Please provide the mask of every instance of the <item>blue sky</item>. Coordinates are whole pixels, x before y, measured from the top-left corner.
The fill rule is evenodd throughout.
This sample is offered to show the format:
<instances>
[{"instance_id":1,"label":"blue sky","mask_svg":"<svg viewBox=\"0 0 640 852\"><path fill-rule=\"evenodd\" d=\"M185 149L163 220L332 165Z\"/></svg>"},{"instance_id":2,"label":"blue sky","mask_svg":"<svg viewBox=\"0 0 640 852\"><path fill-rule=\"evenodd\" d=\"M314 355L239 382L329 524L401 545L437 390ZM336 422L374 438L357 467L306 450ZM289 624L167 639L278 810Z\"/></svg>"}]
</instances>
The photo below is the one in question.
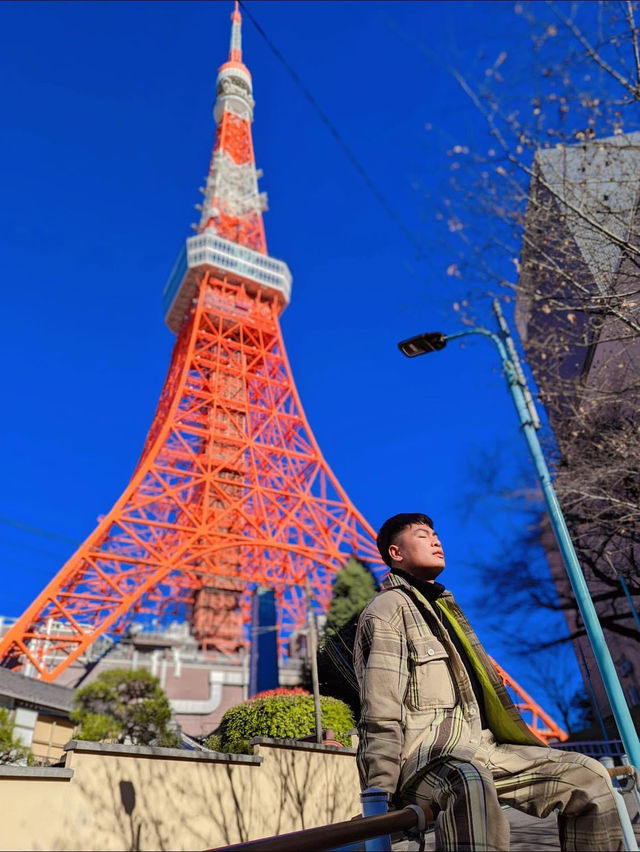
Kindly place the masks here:
<instances>
[{"instance_id":1,"label":"blue sky","mask_svg":"<svg viewBox=\"0 0 640 852\"><path fill-rule=\"evenodd\" d=\"M396 341L426 329L459 330L453 306L471 285L446 276L451 257L431 200L446 179L448 146L483 140L483 121L442 64L424 58L432 50L471 74L519 35L511 3L248 2L248 7L322 106L376 184L425 246L421 256L384 212L280 63L247 19L243 24L244 57L254 77L256 158L271 207L265 218L269 253L288 262L294 277L292 301L282 320L287 349L306 413L328 461L357 506L375 527L396 511L424 510L434 517L447 551L446 581L483 635L483 608L472 603L483 587L471 568L477 554L492 553L502 526L514 526L507 499L492 502L492 514L461 504L474 460L501 449L517 482L528 465L526 450L493 350L482 340L409 362L397 352ZM5 82L0 113L0 178L4 191L0 228L4 306L2 337L4 486L0 492L0 554L4 575L1 614L17 616L118 498L137 461L166 374L174 338L163 322L160 293L195 214L213 140L212 106L217 68L227 55L231 3L225 2L7 3L0 5L0 72ZM526 686L531 663L518 658L507 642L493 638L489 650ZM403 31L425 50L408 45Z\"/></svg>"}]
</instances>

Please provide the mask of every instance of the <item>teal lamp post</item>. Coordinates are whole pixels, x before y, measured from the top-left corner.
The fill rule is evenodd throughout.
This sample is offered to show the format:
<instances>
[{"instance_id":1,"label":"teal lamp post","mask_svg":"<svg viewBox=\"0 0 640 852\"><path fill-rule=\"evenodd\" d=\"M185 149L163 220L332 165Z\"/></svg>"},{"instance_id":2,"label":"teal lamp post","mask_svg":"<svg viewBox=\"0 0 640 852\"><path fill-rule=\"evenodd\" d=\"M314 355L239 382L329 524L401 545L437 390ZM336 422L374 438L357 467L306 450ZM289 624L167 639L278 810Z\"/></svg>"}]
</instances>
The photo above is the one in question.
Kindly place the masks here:
<instances>
[{"instance_id":1,"label":"teal lamp post","mask_svg":"<svg viewBox=\"0 0 640 852\"><path fill-rule=\"evenodd\" d=\"M640 744L618 676L566 524L536 432L539 422L534 403L528 388L507 323L496 299L493 304L501 331L495 332L479 327L448 335L438 332L424 333L400 342L397 347L409 358L443 349L448 342L472 334L479 334L491 340L498 350L502 363L507 384L515 405L523 433L542 487L552 527L607 694L627 756L635 767L640 768Z\"/></svg>"}]
</instances>

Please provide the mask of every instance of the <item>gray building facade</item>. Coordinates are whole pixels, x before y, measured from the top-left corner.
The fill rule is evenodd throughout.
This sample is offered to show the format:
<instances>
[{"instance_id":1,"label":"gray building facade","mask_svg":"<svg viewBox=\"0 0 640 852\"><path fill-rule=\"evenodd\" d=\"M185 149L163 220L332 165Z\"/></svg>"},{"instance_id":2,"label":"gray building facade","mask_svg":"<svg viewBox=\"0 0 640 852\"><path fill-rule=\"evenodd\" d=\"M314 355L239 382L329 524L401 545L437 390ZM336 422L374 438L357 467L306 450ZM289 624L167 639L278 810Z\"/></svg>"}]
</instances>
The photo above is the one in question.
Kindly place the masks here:
<instances>
[{"instance_id":1,"label":"gray building facade","mask_svg":"<svg viewBox=\"0 0 640 852\"><path fill-rule=\"evenodd\" d=\"M640 633L632 612L640 603L640 133L629 133L569 146L564 145L539 151L535 157L526 214L516 308L516 324L554 434L556 488L629 705L640 706ZM594 695L602 717L611 714L607 698L573 598L551 531L543 525L541 537L586 685Z\"/></svg>"}]
</instances>

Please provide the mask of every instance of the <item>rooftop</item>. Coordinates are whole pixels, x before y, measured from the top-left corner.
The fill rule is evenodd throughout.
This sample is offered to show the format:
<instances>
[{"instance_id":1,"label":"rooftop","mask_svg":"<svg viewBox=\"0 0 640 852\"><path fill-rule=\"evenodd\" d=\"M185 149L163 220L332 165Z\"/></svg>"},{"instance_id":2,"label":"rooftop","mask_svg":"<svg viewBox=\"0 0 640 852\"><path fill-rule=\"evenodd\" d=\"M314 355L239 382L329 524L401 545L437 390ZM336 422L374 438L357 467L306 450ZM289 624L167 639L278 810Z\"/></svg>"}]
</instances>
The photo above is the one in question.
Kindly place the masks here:
<instances>
[{"instance_id":1,"label":"rooftop","mask_svg":"<svg viewBox=\"0 0 640 852\"><path fill-rule=\"evenodd\" d=\"M0 668L0 696L6 696L16 700L41 707L69 713L72 709L75 690L71 688L41 681L12 672L7 669Z\"/></svg>"}]
</instances>

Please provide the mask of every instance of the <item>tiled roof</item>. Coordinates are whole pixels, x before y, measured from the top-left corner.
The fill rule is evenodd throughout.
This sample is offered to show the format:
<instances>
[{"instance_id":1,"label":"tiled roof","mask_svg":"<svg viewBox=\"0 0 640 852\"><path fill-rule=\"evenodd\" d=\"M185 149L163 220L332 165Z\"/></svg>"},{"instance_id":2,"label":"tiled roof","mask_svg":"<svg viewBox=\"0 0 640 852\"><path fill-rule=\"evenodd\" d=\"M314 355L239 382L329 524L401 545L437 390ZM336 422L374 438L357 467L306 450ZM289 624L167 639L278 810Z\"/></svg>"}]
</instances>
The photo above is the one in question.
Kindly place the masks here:
<instances>
[{"instance_id":1,"label":"tiled roof","mask_svg":"<svg viewBox=\"0 0 640 852\"><path fill-rule=\"evenodd\" d=\"M12 672L7 669L0 668L0 696L5 696L45 708L68 712L72 709L75 691L71 688L41 681Z\"/></svg>"}]
</instances>

